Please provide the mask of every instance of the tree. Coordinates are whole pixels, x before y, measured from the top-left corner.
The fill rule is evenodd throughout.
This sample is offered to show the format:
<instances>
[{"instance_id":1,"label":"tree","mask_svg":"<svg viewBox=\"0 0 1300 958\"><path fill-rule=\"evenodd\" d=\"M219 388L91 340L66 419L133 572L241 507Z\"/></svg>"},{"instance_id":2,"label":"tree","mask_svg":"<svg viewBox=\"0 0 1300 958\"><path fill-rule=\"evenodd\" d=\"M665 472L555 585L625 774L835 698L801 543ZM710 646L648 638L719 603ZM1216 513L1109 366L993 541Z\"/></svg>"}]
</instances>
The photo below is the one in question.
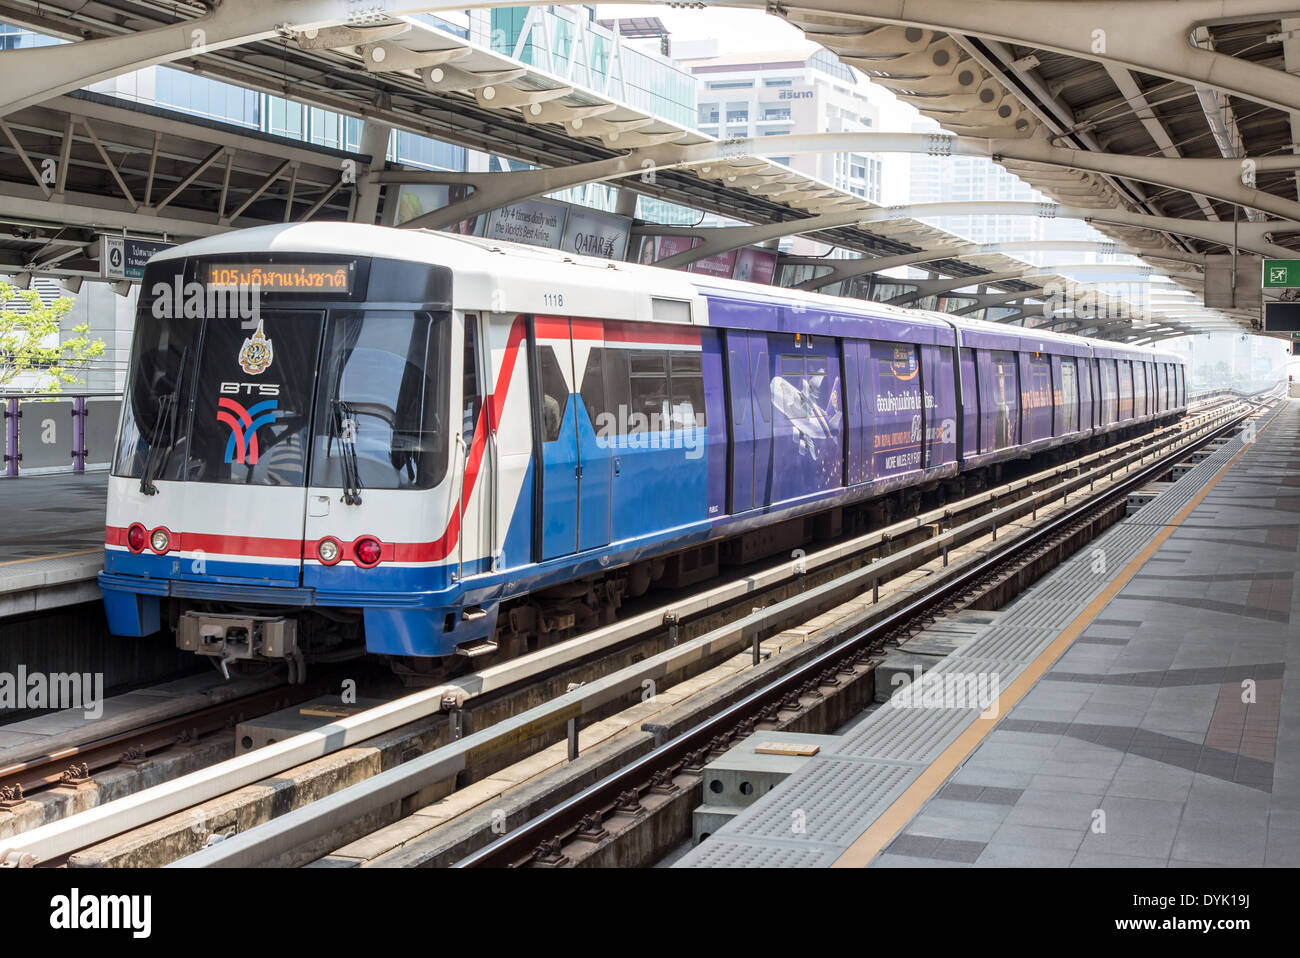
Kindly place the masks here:
<instances>
[{"instance_id":1,"label":"tree","mask_svg":"<svg viewBox=\"0 0 1300 958\"><path fill-rule=\"evenodd\" d=\"M24 374L33 373L38 377L28 392L60 392L64 386L84 382L75 373L87 367L90 361L105 354L105 345L102 339L90 339L88 323L73 327L71 338L61 339L61 321L72 308L73 300L63 296L47 307L35 290L21 290L0 281L0 389L4 389ZM15 308L19 303L26 303L26 310Z\"/></svg>"}]
</instances>

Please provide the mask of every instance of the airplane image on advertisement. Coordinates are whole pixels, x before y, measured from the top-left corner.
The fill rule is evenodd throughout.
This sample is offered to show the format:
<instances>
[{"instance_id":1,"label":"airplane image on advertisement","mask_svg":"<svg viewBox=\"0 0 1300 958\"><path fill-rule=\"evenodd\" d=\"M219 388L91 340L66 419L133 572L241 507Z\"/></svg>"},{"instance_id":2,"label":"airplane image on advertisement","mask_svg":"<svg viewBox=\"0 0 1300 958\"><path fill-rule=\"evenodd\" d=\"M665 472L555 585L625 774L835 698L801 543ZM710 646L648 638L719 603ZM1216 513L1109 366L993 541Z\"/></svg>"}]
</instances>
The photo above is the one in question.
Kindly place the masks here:
<instances>
[{"instance_id":1,"label":"airplane image on advertisement","mask_svg":"<svg viewBox=\"0 0 1300 958\"><path fill-rule=\"evenodd\" d=\"M841 417L838 395L839 379L834 380L827 407L824 411L814 397L814 387L808 379L802 379L802 390L781 375L771 380L771 395L773 405L794 427L799 453L815 461L819 460L821 447L828 442L836 443L836 430Z\"/></svg>"}]
</instances>

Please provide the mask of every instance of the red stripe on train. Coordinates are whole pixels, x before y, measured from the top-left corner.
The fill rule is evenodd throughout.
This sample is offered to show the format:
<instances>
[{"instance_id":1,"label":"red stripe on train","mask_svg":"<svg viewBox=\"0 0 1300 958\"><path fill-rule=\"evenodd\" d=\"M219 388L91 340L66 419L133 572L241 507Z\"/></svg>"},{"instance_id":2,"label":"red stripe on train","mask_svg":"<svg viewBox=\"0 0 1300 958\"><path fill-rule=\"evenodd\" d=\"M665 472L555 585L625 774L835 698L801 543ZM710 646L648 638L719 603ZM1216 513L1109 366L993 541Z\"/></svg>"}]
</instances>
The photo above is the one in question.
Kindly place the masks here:
<instances>
[{"instance_id":1,"label":"red stripe on train","mask_svg":"<svg viewBox=\"0 0 1300 958\"><path fill-rule=\"evenodd\" d=\"M536 336L540 339L552 339L615 343L640 343L662 345L701 346L701 341L699 328L656 323L641 323L580 318L568 318L538 315L535 319Z\"/></svg>"}]
</instances>

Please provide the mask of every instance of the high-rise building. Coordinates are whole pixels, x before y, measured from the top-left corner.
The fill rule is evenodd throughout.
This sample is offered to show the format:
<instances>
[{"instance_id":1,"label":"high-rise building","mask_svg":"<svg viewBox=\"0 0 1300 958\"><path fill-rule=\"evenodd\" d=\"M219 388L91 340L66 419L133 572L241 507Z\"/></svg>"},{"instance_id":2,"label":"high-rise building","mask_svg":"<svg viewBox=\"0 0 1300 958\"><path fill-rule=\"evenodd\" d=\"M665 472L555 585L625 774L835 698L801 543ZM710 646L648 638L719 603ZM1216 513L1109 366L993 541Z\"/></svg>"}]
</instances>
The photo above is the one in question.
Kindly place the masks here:
<instances>
[{"instance_id":1,"label":"high-rise building","mask_svg":"<svg viewBox=\"0 0 1300 958\"><path fill-rule=\"evenodd\" d=\"M1006 169L986 158L960 155L942 157L930 154L909 154L910 192L907 202L916 204L946 202L988 201L1051 203L1049 199ZM1081 220L981 214L928 218L926 222L969 240L980 243L1000 243L1048 240L1106 241L1104 237ZM1014 253L1017 257L1039 265L1097 262L1099 253L1077 252L1038 253L1027 251ZM918 116L909 128L912 133L939 133L941 128L933 119Z\"/></svg>"},{"instance_id":2,"label":"high-rise building","mask_svg":"<svg viewBox=\"0 0 1300 958\"><path fill-rule=\"evenodd\" d=\"M985 158L968 156L938 156L930 154L911 154L911 204L980 201L1035 201L1043 198L1033 188L1002 167ZM984 243L1037 240L1043 238L1043 220L1033 217L990 215L946 216L926 220L938 227L975 242ZM938 133L940 126L931 120L923 118L912 124L912 133Z\"/></svg>"},{"instance_id":3,"label":"high-rise building","mask_svg":"<svg viewBox=\"0 0 1300 958\"><path fill-rule=\"evenodd\" d=\"M779 137L792 134L869 131L879 127L880 111L869 95L861 76L823 49L814 48L719 55L717 41L674 42L672 52L697 79L697 124L700 131L717 137L773 138L769 158L838 188L879 203L882 195L882 163L880 155L863 150L790 155L782 153Z\"/></svg>"}]
</instances>

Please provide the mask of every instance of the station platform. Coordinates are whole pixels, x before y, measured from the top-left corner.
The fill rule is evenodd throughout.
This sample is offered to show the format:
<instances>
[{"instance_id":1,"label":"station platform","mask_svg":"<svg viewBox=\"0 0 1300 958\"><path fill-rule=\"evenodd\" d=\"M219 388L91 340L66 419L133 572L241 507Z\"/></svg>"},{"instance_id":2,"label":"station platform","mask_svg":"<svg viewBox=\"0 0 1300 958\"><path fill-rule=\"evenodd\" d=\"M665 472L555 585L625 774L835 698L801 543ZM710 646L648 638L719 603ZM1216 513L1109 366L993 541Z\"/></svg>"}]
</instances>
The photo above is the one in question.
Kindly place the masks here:
<instances>
[{"instance_id":1,"label":"station platform","mask_svg":"<svg viewBox=\"0 0 1300 958\"><path fill-rule=\"evenodd\" d=\"M1142 509L1116 525L1030 589L911 686L823 743L819 751L676 862L673 867L1300 866L1300 421L1300 402L1284 400L1258 423L1255 442L1235 436Z\"/></svg>"},{"instance_id":2,"label":"station platform","mask_svg":"<svg viewBox=\"0 0 1300 958\"><path fill-rule=\"evenodd\" d=\"M103 566L104 523L108 474L106 470L75 474L49 474L0 479L0 619L98 599L100 595L96 577Z\"/></svg>"}]
</instances>

